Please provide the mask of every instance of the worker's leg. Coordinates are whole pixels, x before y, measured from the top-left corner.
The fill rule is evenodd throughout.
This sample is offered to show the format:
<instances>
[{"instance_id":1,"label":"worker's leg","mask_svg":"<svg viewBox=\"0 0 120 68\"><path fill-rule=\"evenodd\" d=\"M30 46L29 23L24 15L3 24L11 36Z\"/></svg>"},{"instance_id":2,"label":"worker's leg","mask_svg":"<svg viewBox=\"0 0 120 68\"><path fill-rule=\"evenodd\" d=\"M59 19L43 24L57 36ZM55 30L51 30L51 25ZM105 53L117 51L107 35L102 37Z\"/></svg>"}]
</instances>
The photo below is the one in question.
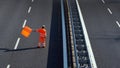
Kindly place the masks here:
<instances>
[{"instance_id":1,"label":"worker's leg","mask_svg":"<svg viewBox=\"0 0 120 68\"><path fill-rule=\"evenodd\" d=\"M38 46L38 48L42 48L41 47L45 48L46 47L46 43L40 43L39 41Z\"/></svg>"},{"instance_id":2,"label":"worker's leg","mask_svg":"<svg viewBox=\"0 0 120 68\"><path fill-rule=\"evenodd\" d=\"M44 43L46 42L42 43L42 47L45 48L46 47L46 43Z\"/></svg>"},{"instance_id":3,"label":"worker's leg","mask_svg":"<svg viewBox=\"0 0 120 68\"><path fill-rule=\"evenodd\" d=\"M46 47L46 37L44 37L44 47Z\"/></svg>"},{"instance_id":4,"label":"worker's leg","mask_svg":"<svg viewBox=\"0 0 120 68\"><path fill-rule=\"evenodd\" d=\"M39 41L38 46L39 49L41 47L41 43Z\"/></svg>"},{"instance_id":5,"label":"worker's leg","mask_svg":"<svg viewBox=\"0 0 120 68\"><path fill-rule=\"evenodd\" d=\"M41 47L45 48L46 46L46 42L45 44L46 40L45 42L46 39L44 37L40 37L39 40L38 47L40 48Z\"/></svg>"}]
</instances>

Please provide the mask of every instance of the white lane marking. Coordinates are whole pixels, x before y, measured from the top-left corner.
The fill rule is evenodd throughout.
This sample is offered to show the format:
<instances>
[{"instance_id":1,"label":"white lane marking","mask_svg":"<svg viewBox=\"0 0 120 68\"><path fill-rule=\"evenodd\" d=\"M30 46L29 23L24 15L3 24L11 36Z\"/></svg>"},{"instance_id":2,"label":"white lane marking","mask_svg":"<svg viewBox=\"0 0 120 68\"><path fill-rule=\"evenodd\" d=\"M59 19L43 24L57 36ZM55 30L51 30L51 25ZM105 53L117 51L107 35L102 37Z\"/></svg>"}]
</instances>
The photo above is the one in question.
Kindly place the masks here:
<instances>
[{"instance_id":1,"label":"white lane marking","mask_svg":"<svg viewBox=\"0 0 120 68\"><path fill-rule=\"evenodd\" d=\"M110 14L112 14L112 10L111 12L110 8L107 8L107 10L108 10Z\"/></svg>"},{"instance_id":2,"label":"white lane marking","mask_svg":"<svg viewBox=\"0 0 120 68\"><path fill-rule=\"evenodd\" d=\"M31 1L34 2L34 0Z\"/></svg>"},{"instance_id":3,"label":"white lane marking","mask_svg":"<svg viewBox=\"0 0 120 68\"><path fill-rule=\"evenodd\" d=\"M119 27L120 27L120 24L117 20L116 22Z\"/></svg>"},{"instance_id":4,"label":"white lane marking","mask_svg":"<svg viewBox=\"0 0 120 68\"><path fill-rule=\"evenodd\" d=\"M79 3L78 4L78 0L76 0L77 6L79 13L80 18L83 29L84 34L86 42L87 49L89 53L88 52L90 60L92 68L97 68L97 66L94 56L91 45L87 31L84 20L82 14Z\"/></svg>"},{"instance_id":5,"label":"white lane marking","mask_svg":"<svg viewBox=\"0 0 120 68\"><path fill-rule=\"evenodd\" d=\"M28 10L28 13L30 13L31 9L31 5Z\"/></svg>"},{"instance_id":6,"label":"white lane marking","mask_svg":"<svg viewBox=\"0 0 120 68\"><path fill-rule=\"evenodd\" d=\"M18 38L15 45L14 49L16 50L20 41L21 38Z\"/></svg>"},{"instance_id":7,"label":"white lane marking","mask_svg":"<svg viewBox=\"0 0 120 68\"><path fill-rule=\"evenodd\" d=\"M25 19L22 27L24 28L26 24L27 20Z\"/></svg>"},{"instance_id":8,"label":"white lane marking","mask_svg":"<svg viewBox=\"0 0 120 68\"><path fill-rule=\"evenodd\" d=\"M105 1L103 0L102 1L105 5Z\"/></svg>"},{"instance_id":9,"label":"white lane marking","mask_svg":"<svg viewBox=\"0 0 120 68\"><path fill-rule=\"evenodd\" d=\"M10 64L9 65L8 63L7 68L10 68Z\"/></svg>"}]
</instances>

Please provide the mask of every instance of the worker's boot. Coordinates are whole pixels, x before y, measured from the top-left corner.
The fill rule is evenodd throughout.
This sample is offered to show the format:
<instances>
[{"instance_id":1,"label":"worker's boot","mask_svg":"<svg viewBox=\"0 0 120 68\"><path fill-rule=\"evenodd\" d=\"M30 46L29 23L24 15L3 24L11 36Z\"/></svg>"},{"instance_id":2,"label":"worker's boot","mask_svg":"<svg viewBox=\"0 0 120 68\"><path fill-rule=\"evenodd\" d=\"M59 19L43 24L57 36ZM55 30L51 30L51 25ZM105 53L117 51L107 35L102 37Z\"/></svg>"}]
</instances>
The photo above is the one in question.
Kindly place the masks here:
<instances>
[{"instance_id":1,"label":"worker's boot","mask_svg":"<svg viewBox=\"0 0 120 68\"><path fill-rule=\"evenodd\" d=\"M45 43L41 43L41 47L44 48L46 47Z\"/></svg>"},{"instance_id":2,"label":"worker's boot","mask_svg":"<svg viewBox=\"0 0 120 68\"><path fill-rule=\"evenodd\" d=\"M46 44L44 43L38 43L38 48L42 48L40 47L45 48L46 46Z\"/></svg>"},{"instance_id":3,"label":"worker's boot","mask_svg":"<svg viewBox=\"0 0 120 68\"><path fill-rule=\"evenodd\" d=\"M47 47L46 46L46 43L43 43L43 48Z\"/></svg>"},{"instance_id":4,"label":"worker's boot","mask_svg":"<svg viewBox=\"0 0 120 68\"><path fill-rule=\"evenodd\" d=\"M36 47L40 48L41 47L41 43L38 43L38 46Z\"/></svg>"}]
</instances>

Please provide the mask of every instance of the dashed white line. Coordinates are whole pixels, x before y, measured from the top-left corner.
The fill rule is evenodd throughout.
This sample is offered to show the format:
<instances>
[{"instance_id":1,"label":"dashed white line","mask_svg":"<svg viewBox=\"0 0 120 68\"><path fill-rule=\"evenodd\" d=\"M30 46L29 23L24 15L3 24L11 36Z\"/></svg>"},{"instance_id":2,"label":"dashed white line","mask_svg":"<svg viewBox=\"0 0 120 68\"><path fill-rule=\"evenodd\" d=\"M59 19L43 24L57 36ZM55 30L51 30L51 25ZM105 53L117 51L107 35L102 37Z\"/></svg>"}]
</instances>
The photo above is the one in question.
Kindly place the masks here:
<instances>
[{"instance_id":1,"label":"dashed white line","mask_svg":"<svg viewBox=\"0 0 120 68\"><path fill-rule=\"evenodd\" d=\"M30 13L31 9L31 5L28 10L28 13Z\"/></svg>"},{"instance_id":2,"label":"dashed white line","mask_svg":"<svg viewBox=\"0 0 120 68\"><path fill-rule=\"evenodd\" d=\"M107 8L107 10L108 10L110 14L112 14L112 10L111 12L110 8Z\"/></svg>"},{"instance_id":3,"label":"dashed white line","mask_svg":"<svg viewBox=\"0 0 120 68\"><path fill-rule=\"evenodd\" d=\"M102 1L105 5L105 1L103 0Z\"/></svg>"},{"instance_id":4,"label":"dashed white line","mask_svg":"<svg viewBox=\"0 0 120 68\"><path fill-rule=\"evenodd\" d=\"M14 49L16 50L20 41L21 38L18 38L15 45Z\"/></svg>"},{"instance_id":5,"label":"dashed white line","mask_svg":"<svg viewBox=\"0 0 120 68\"><path fill-rule=\"evenodd\" d=\"M8 63L7 68L10 68L10 64L9 65Z\"/></svg>"},{"instance_id":6,"label":"dashed white line","mask_svg":"<svg viewBox=\"0 0 120 68\"><path fill-rule=\"evenodd\" d=\"M18 38L15 45L14 49L16 50L20 41L21 38ZM22 27L24 27L26 24L27 20L25 19ZM31 5L28 10L28 13L30 13L31 9ZM6 68L10 68L10 64L8 64ZM31 1L34 2L34 0Z\"/></svg>"},{"instance_id":7,"label":"dashed white line","mask_svg":"<svg viewBox=\"0 0 120 68\"><path fill-rule=\"evenodd\" d=\"M31 1L34 2L34 0Z\"/></svg>"},{"instance_id":8,"label":"dashed white line","mask_svg":"<svg viewBox=\"0 0 120 68\"><path fill-rule=\"evenodd\" d=\"M27 20L25 19L22 27L24 28L26 24Z\"/></svg>"},{"instance_id":9,"label":"dashed white line","mask_svg":"<svg viewBox=\"0 0 120 68\"><path fill-rule=\"evenodd\" d=\"M117 20L116 22L119 27L120 27L120 24Z\"/></svg>"}]
</instances>

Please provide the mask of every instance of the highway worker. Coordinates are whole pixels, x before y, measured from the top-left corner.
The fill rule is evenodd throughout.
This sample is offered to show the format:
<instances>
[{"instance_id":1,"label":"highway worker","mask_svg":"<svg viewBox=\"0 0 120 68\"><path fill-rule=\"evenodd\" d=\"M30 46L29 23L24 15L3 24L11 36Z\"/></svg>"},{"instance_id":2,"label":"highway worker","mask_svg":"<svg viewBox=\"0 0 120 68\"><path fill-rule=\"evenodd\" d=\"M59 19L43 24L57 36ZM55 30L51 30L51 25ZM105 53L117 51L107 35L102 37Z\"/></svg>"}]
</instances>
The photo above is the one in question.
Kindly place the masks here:
<instances>
[{"instance_id":1,"label":"highway worker","mask_svg":"<svg viewBox=\"0 0 120 68\"><path fill-rule=\"evenodd\" d=\"M42 27L35 30L35 32L38 32L39 33L39 37L38 48L42 47L43 48L47 47L46 46L46 39L47 33L45 27L45 25L42 25Z\"/></svg>"}]
</instances>

